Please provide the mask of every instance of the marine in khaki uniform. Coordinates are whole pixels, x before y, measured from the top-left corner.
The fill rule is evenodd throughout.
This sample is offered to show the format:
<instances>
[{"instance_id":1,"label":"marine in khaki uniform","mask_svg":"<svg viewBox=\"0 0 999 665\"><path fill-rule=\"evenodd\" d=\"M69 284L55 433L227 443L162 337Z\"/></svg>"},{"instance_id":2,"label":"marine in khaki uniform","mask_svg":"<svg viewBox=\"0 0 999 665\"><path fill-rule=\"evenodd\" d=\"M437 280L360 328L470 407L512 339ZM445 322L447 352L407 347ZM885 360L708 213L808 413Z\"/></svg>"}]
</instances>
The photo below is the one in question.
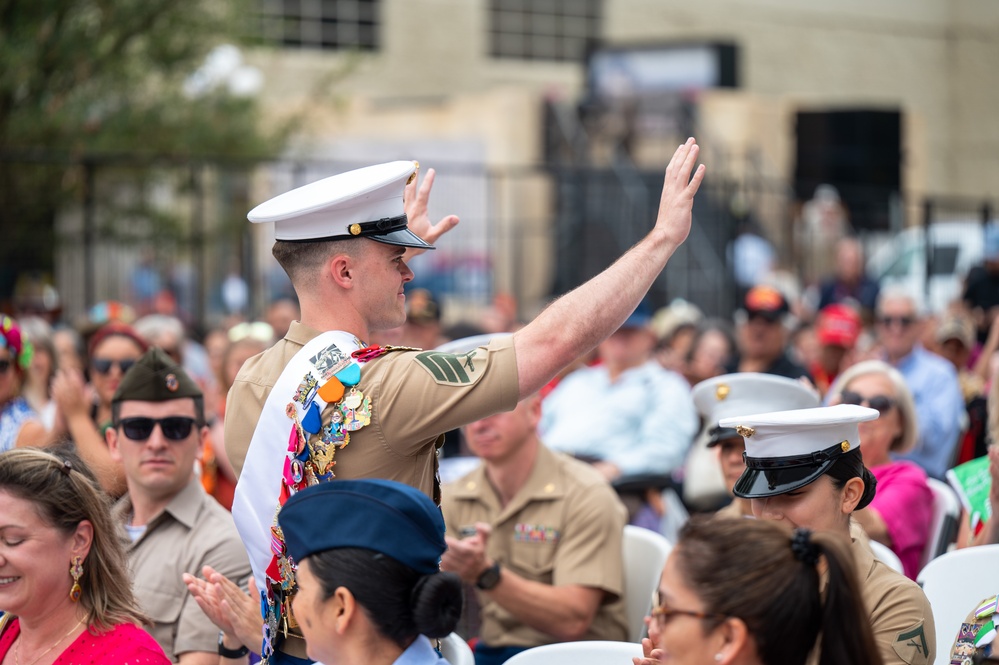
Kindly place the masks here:
<instances>
[{"instance_id":1,"label":"marine in khaki uniform","mask_svg":"<svg viewBox=\"0 0 999 665\"><path fill-rule=\"evenodd\" d=\"M651 232L602 274L557 301L511 338L458 355L363 347L371 332L400 326L405 320L404 285L414 277L405 260L413 254L434 248L431 243L458 222L452 215L433 225L426 213L433 171L419 187L415 162L395 162L351 171L287 192L256 207L248 216L251 222L274 223L276 242L272 252L290 277L301 304L302 319L284 341L246 364L228 395L224 444L240 475L232 510L258 583L265 591L264 656L271 662L298 662L281 656L285 632L296 630L289 608L295 573L273 515L289 496L309 485L334 478L381 477L412 483L436 499L434 445L440 432L514 406L517 400L534 393L564 367L617 329L636 307L675 250L689 234L693 199L703 177L704 167L695 168L699 148L691 138L677 149L666 171L658 218Z\"/></svg>"},{"instance_id":2,"label":"marine in khaki uniform","mask_svg":"<svg viewBox=\"0 0 999 665\"><path fill-rule=\"evenodd\" d=\"M113 426L105 434L112 459L122 464L128 491L114 506L113 513L128 541L129 567L137 601L151 620L150 632L173 662L189 665L218 663L219 632L188 592L182 577L184 573L199 575L207 565L242 585L250 573L249 563L230 513L204 491L193 469L207 434L204 418L203 394L194 381L160 349L154 348L145 353L126 374L112 399Z\"/></svg>"},{"instance_id":3,"label":"marine in khaki uniform","mask_svg":"<svg viewBox=\"0 0 999 665\"><path fill-rule=\"evenodd\" d=\"M442 570L453 572L479 588L481 612L476 658L478 665L497 665L521 650L560 641L593 640L628 640L623 600L622 539L627 513L606 480L590 466L544 447L535 433L541 410L540 396L534 395L521 402L516 409L468 425L464 431L469 448L483 460L483 465L445 489L443 506L448 546L441 563Z\"/></svg>"},{"instance_id":4,"label":"marine in khaki uniform","mask_svg":"<svg viewBox=\"0 0 999 665\"><path fill-rule=\"evenodd\" d=\"M870 504L877 482L861 461L858 423L876 419L879 415L876 410L854 405L838 405L832 407L816 408L732 417L720 420L719 426L734 428L744 437L746 445L746 470L733 487L735 496L751 500L752 510L757 518L786 522L792 526L839 533L845 538L851 538L851 513ZM929 603L918 585L878 560L861 539L852 539L855 561L876 642L885 665L927 665L933 662L936 650L933 616Z\"/></svg>"}]
</instances>

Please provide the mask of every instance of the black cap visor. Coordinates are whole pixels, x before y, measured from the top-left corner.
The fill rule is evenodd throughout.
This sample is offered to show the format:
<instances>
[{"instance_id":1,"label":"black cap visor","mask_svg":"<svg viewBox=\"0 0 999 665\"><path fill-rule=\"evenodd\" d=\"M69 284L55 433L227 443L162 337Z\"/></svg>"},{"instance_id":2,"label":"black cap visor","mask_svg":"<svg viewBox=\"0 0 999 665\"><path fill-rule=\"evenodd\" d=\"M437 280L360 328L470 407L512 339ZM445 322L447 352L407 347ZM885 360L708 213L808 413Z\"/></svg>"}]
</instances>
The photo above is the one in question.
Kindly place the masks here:
<instances>
[{"instance_id":1,"label":"black cap visor","mask_svg":"<svg viewBox=\"0 0 999 665\"><path fill-rule=\"evenodd\" d=\"M775 496L796 490L813 482L827 471L837 458L843 454L842 444L837 444L824 450L806 455L768 458L757 458L745 457L747 467L736 483L733 489L735 496L748 499Z\"/></svg>"},{"instance_id":2,"label":"black cap visor","mask_svg":"<svg viewBox=\"0 0 999 665\"><path fill-rule=\"evenodd\" d=\"M393 231L386 234L374 234L366 236L372 240L386 244L430 250L436 249L434 246L426 242L407 228Z\"/></svg>"},{"instance_id":3,"label":"black cap visor","mask_svg":"<svg viewBox=\"0 0 999 665\"><path fill-rule=\"evenodd\" d=\"M707 447L714 447L723 441L731 439L738 439L740 443L743 442L743 438L735 428L728 428L716 427L709 431L709 437L707 443Z\"/></svg>"}]
</instances>

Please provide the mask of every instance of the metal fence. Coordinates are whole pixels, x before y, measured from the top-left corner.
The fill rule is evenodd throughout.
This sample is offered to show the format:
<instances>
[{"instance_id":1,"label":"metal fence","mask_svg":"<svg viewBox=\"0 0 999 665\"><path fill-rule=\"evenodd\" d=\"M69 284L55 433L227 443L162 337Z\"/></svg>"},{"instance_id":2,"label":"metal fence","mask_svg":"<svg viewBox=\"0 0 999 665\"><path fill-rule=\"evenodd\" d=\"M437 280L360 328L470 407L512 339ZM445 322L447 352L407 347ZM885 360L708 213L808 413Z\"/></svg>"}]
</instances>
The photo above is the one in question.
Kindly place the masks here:
<instances>
[{"instance_id":1,"label":"metal fence","mask_svg":"<svg viewBox=\"0 0 999 665\"><path fill-rule=\"evenodd\" d=\"M97 302L120 299L143 311L170 305L162 299L168 293L190 324L204 328L232 313L258 317L269 300L292 292L286 277L270 256L272 229L246 222L246 212L257 202L294 187L362 164L328 161L279 161L256 163L162 161L151 163L122 157L81 160L65 167L80 184L73 199L57 214L54 272L67 320L75 320ZM646 234L656 218L663 174L621 167L599 168L551 167L488 169L479 164L436 164L438 176L431 202L431 217L457 212L462 223L439 243L439 248L414 259L415 285L431 288L443 302L445 319L473 319L500 292L516 297L522 319L529 319L552 297L573 288L603 269ZM796 206L787 184L727 180L714 173L696 199L691 234L650 290L649 303L654 308L683 297L710 315L729 316L737 304L737 295L726 253L738 226L729 202L737 195L767 223L771 238L792 274L796 271L788 251ZM908 204L926 212L922 225L965 219L978 223L991 217L993 208L984 202L925 200ZM931 275L943 270L945 258L932 242L920 251ZM866 242L871 252L892 240L870 235Z\"/></svg>"}]
</instances>

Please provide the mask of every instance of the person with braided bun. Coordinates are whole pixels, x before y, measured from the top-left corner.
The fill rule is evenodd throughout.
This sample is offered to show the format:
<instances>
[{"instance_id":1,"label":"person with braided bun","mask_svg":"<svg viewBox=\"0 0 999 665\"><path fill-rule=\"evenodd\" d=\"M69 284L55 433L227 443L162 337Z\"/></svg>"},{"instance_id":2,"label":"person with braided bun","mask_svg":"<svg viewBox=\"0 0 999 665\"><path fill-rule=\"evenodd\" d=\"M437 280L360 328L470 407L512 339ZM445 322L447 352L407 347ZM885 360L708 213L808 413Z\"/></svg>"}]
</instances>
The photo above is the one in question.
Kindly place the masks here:
<instances>
[{"instance_id":1,"label":"person with braided bun","mask_svg":"<svg viewBox=\"0 0 999 665\"><path fill-rule=\"evenodd\" d=\"M737 497L750 500L754 517L851 539L851 515L868 506L874 498L877 481L862 461L859 423L878 419L879 411L858 405L840 404L836 406L733 417L721 420L719 426L734 428L744 438L746 469L732 490ZM863 538L851 540L855 569L862 586L862 598L877 649L886 665L927 665L932 662L936 651L934 621L928 600L918 585L877 559Z\"/></svg>"},{"instance_id":2,"label":"person with braided bun","mask_svg":"<svg viewBox=\"0 0 999 665\"><path fill-rule=\"evenodd\" d=\"M32 344L23 334L19 325L10 316L2 315L0 319L0 452L25 445L30 441L36 441L45 436L45 429L38 416L21 394L21 388L32 359Z\"/></svg>"},{"instance_id":3,"label":"person with braided bun","mask_svg":"<svg viewBox=\"0 0 999 665\"><path fill-rule=\"evenodd\" d=\"M111 518L109 498L98 488L94 476L73 452L64 449L58 453L28 446L0 454L0 609L0 663L20 665L92 665L116 663L166 665L170 662L153 638L142 627L146 620L132 593L125 552Z\"/></svg>"},{"instance_id":4,"label":"person with braided bun","mask_svg":"<svg viewBox=\"0 0 999 665\"><path fill-rule=\"evenodd\" d=\"M803 665L814 651L819 665L882 665L862 604L861 591L848 541L837 534L795 529L765 521L726 517L696 516L685 525L664 567L649 623L655 646L648 638L642 642L647 657L634 659L635 665L650 665L659 661L695 665Z\"/></svg>"},{"instance_id":5,"label":"person with braided bun","mask_svg":"<svg viewBox=\"0 0 999 665\"><path fill-rule=\"evenodd\" d=\"M293 614L304 636L309 659L342 665L447 665L427 639L449 636L460 618L462 603L461 581L456 575L438 570L445 547L444 524L440 509L421 491L396 481L373 480L340 480L309 487L293 495L277 515L289 552L297 565L298 592L293 601Z\"/></svg>"}]
</instances>

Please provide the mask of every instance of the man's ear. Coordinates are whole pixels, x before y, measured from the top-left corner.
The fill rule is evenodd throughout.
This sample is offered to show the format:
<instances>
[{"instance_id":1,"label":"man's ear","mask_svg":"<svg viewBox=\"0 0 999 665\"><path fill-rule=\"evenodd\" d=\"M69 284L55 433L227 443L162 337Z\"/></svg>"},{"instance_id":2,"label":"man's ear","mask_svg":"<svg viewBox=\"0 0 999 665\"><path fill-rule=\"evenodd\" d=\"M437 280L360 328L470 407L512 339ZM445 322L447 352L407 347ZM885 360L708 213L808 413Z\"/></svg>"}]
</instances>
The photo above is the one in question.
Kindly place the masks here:
<instances>
[{"instance_id":1,"label":"man's ear","mask_svg":"<svg viewBox=\"0 0 999 665\"><path fill-rule=\"evenodd\" d=\"M354 277L354 260L348 254L337 254L327 261L327 272L334 283L343 289L348 289L352 288Z\"/></svg>"},{"instance_id":2,"label":"man's ear","mask_svg":"<svg viewBox=\"0 0 999 665\"><path fill-rule=\"evenodd\" d=\"M122 459L118 445L119 441L118 431L116 425L105 429L105 439L109 450L109 454L113 461L121 463Z\"/></svg>"}]
</instances>

